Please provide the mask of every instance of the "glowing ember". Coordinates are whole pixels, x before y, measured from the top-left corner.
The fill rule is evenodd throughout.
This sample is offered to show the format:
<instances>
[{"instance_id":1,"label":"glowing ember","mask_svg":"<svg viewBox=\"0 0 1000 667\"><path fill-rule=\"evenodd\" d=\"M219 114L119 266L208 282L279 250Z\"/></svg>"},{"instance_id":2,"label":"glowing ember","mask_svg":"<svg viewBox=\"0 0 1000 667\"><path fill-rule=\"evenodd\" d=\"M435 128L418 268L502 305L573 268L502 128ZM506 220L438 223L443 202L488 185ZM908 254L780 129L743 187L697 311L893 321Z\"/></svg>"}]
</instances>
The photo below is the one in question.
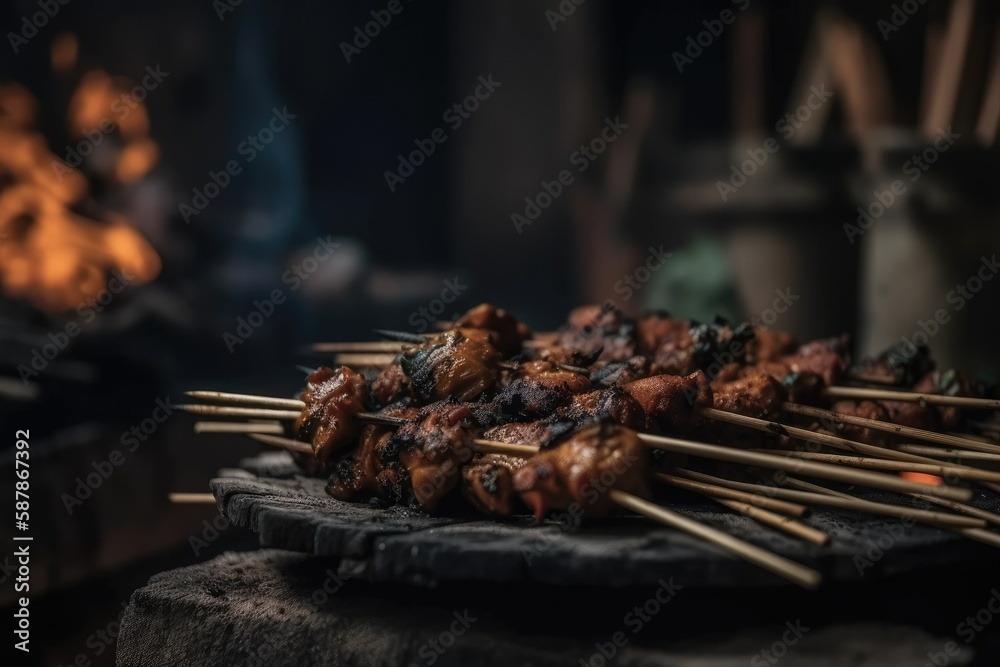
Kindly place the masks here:
<instances>
[{"instance_id":1,"label":"glowing ember","mask_svg":"<svg viewBox=\"0 0 1000 667\"><path fill-rule=\"evenodd\" d=\"M909 481L926 484L934 486L939 486L944 483L942 478L934 475L924 473L912 472L900 472L900 477Z\"/></svg>"}]
</instances>

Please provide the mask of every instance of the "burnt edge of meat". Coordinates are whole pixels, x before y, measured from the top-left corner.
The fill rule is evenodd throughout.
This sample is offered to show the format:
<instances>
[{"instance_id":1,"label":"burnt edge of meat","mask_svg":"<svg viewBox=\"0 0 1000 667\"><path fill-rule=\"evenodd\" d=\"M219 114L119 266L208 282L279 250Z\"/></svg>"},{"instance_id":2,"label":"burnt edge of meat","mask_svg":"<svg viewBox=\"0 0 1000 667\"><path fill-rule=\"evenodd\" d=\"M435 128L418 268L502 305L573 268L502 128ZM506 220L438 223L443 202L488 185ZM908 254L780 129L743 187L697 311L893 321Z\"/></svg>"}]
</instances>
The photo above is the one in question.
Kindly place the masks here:
<instances>
[{"instance_id":1,"label":"burnt edge of meat","mask_svg":"<svg viewBox=\"0 0 1000 667\"><path fill-rule=\"evenodd\" d=\"M447 343L441 342L427 344L411 355L404 354L400 358L400 365L403 371L410 379L412 385L420 397L425 400L429 400L434 396L435 386L434 369L435 365L433 359L435 353L444 348Z\"/></svg>"},{"instance_id":2,"label":"burnt edge of meat","mask_svg":"<svg viewBox=\"0 0 1000 667\"><path fill-rule=\"evenodd\" d=\"M748 345L757 338L757 333L752 324L743 322L731 330L725 319L717 317L715 323L709 324L691 323L690 332L692 343L691 355L695 368L706 372L714 364L718 365L720 356L731 357L734 362L744 364Z\"/></svg>"}]
</instances>

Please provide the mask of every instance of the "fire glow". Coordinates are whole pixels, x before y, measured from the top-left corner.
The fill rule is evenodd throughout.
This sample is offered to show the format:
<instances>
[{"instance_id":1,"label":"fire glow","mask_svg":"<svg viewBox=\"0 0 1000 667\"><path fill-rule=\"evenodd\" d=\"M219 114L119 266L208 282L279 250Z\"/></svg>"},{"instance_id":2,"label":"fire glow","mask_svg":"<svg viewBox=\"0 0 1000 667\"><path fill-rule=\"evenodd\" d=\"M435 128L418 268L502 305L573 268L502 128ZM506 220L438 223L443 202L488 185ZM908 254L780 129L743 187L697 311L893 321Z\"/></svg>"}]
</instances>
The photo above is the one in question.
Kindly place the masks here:
<instances>
[{"instance_id":1,"label":"fire glow","mask_svg":"<svg viewBox=\"0 0 1000 667\"><path fill-rule=\"evenodd\" d=\"M103 210L98 217L96 203L88 198L88 183L81 172L69 167L47 148L45 139L34 127L37 108L33 96L25 88L13 83L0 86L0 143L5 147L0 153L0 289L10 297L25 299L52 313L68 312L105 290L109 274L115 270L132 275L136 284L150 282L160 273L161 260L153 248L124 217ZM132 116L132 126L120 128L127 143L119 148L108 176L120 183L134 182L147 173L157 160L157 146L146 134L148 119L144 109ZM74 95L69 116L71 133L77 135L95 113L101 117L103 104L121 88L104 73L88 73ZM57 64L66 69L75 59L75 53L63 54Z\"/></svg>"},{"instance_id":2,"label":"fire glow","mask_svg":"<svg viewBox=\"0 0 1000 667\"><path fill-rule=\"evenodd\" d=\"M909 481L935 486L941 486L944 482L942 478L938 476L926 473L912 472L906 471L908 472L901 472L900 477Z\"/></svg>"}]
</instances>

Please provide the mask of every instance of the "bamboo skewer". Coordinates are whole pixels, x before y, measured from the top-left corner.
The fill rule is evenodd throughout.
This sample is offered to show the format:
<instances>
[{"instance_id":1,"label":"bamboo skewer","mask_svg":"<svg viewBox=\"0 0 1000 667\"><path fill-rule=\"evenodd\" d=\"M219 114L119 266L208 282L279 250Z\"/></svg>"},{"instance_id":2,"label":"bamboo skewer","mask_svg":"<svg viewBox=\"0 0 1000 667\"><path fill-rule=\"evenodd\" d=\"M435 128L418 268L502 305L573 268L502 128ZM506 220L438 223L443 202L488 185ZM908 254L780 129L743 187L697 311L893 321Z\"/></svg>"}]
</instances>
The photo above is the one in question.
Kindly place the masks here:
<instances>
[{"instance_id":1,"label":"bamboo skewer","mask_svg":"<svg viewBox=\"0 0 1000 667\"><path fill-rule=\"evenodd\" d=\"M991 532L981 527L958 527L931 523L929 524L991 546L1000 548L1000 534ZM851 497L829 488L789 478L787 482L791 485L821 494L827 494L836 497ZM970 506L962 506L968 509L977 509ZM907 494L920 498L919 494ZM934 502L934 500L926 499Z\"/></svg>"},{"instance_id":2,"label":"bamboo skewer","mask_svg":"<svg viewBox=\"0 0 1000 667\"><path fill-rule=\"evenodd\" d=\"M813 476L901 492L926 492L959 501L967 500L971 495L969 490L949 487L934 487L931 491L924 490L925 485L866 471L843 469L833 465L802 460L790 461L784 457L737 450L726 447L645 434L639 434L640 439L647 444L659 448L726 461L801 472ZM177 408L196 414L281 419L297 419L301 412L225 406L183 405ZM485 440L477 440L476 444L491 446L497 444L513 447L508 443L497 443ZM710 411L728 417L743 417L715 410ZM524 449L512 455L525 456ZM810 436L821 435L803 431ZM376 415L370 415L374 419L382 419ZM824 438L842 439L823 435Z\"/></svg>"},{"instance_id":3,"label":"bamboo skewer","mask_svg":"<svg viewBox=\"0 0 1000 667\"><path fill-rule=\"evenodd\" d=\"M200 421L195 423L194 428L194 433L260 433L265 434L280 435L284 433L284 428L280 423L274 422L257 423L253 422L222 422Z\"/></svg>"},{"instance_id":4,"label":"bamboo skewer","mask_svg":"<svg viewBox=\"0 0 1000 667\"><path fill-rule=\"evenodd\" d=\"M610 489L609 496L615 503L655 521L702 539L734 555L808 589L816 589L822 581L822 575L817 571L744 541L729 534L691 519L678 513L628 493L615 489Z\"/></svg>"},{"instance_id":5,"label":"bamboo skewer","mask_svg":"<svg viewBox=\"0 0 1000 667\"><path fill-rule=\"evenodd\" d=\"M261 443L299 453L314 456L313 448L307 443L283 437L279 437L265 434L254 433L247 436L252 439Z\"/></svg>"},{"instance_id":6,"label":"bamboo skewer","mask_svg":"<svg viewBox=\"0 0 1000 667\"><path fill-rule=\"evenodd\" d=\"M877 420L848 415L813 407L791 403L784 403L782 407L786 412L822 419L830 419L842 423L860 426L934 443L996 454L1000 454L1000 446L971 439Z\"/></svg>"},{"instance_id":7,"label":"bamboo skewer","mask_svg":"<svg viewBox=\"0 0 1000 667\"><path fill-rule=\"evenodd\" d=\"M878 457L920 463L936 463L932 460L917 455L888 448L855 441L831 434L819 432L711 408L701 409L702 416L776 435L784 435L837 448Z\"/></svg>"},{"instance_id":8,"label":"bamboo skewer","mask_svg":"<svg viewBox=\"0 0 1000 667\"><path fill-rule=\"evenodd\" d=\"M894 447L900 451L919 455L930 458L937 458L946 459L953 458L961 460L992 462L996 462L1000 463L1000 455L976 451L934 447L934 446L915 444L901 444Z\"/></svg>"},{"instance_id":9,"label":"bamboo skewer","mask_svg":"<svg viewBox=\"0 0 1000 667\"><path fill-rule=\"evenodd\" d=\"M768 526L803 540L817 546L824 546L830 542L830 535L794 519L750 504L703 493L708 498L763 525Z\"/></svg>"},{"instance_id":10,"label":"bamboo skewer","mask_svg":"<svg viewBox=\"0 0 1000 667\"><path fill-rule=\"evenodd\" d=\"M765 493L772 497L808 505L818 505L884 516L903 518L911 517L915 520L936 525L950 525L974 528L986 526L986 522L981 519L870 501L845 495L841 496L816 493L725 479L685 469L677 468L678 473L689 478L752 493Z\"/></svg>"},{"instance_id":11,"label":"bamboo skewer","mask_svg":"<svg viewBox=\"0 0 1000 667\"><path fill-rule=\"evenodd\" d=\"M826 479L903 493L907 492L928 493L959 501L968 500L972 495L970 490L956 487L936 486L928 489L928 485L912 482L888 475L861 470L846 469L835 465L802 460L793 461L782 456L756 453L727 447L646 434L639 434L639 439L649 446L689 455L747 465L754 465Z\"/></svg>"},{"instance_id":12,"label":"bamboo skewer","mask_svg":"<svg viewBox=\"0 0 1000 667\"><path fill-rule=\"evenodd\" d=\"M805 514L808 508L804 505L778 500L759 494L753 494L716 485L699 482L663 473L654 473L653 477L663 482L688 490L720 498L724 498L749 504L791 517L800 518Z\"/></svg>"},{"instance_id":13,"label":"bamboo skewer","mask_svg":"<svg viewBox=\"0 0 1000 667\"><path fill-rule=\"evenodd\" d=\"M823 390L824 395L831 398L854 398L925 403L931 405L959 407L971 409L996 410L1000 409L1000 400L954 396L871 388L832 386Z\"/></svg>"},{"instance_id":14,"label":"bamboo skewer","mask_svg":"<svg viewBox=\"0 0 1000 667\"><path fill-rule=\"evenodd\" d=\"M404 343L396 341L367 341L363 342L328 342L312 344L309 349L313 352L320 353L364 353L393 352L397 353L401 351Z\"/></svg>"},{"instance_id":15,"label":"bamboo skewer","mask_svg":"<svg viewBox=\"0 0 1000 667\"><path fill-rule=\"evenodd\" d=\"M654 478L665 483L702 495L763 524L788 533L818 546L823 546L829 542L830 536L787 515L765 508L761 501L766 500L771 504L786 504L806 510L805 506L788 503L719 486L706 484L662 473L654 473Z\"/></svg>"},{"instance_id":16,"label":"bamboo skewer","mask_svg":"<svg viewBox=\"0 0 1000 667\"><path fill-rule=\"evenodd\" d=\"M381 367L389 365L395 360L397 355L388 354L360 353L339 353L334 356L334 363L339 365L360 367L367 366Z\"/></svg>"},{"instance_id":17,"label":"bamboo skewer","mask_svg":"<svg viewBox=\"0 0 1000 667\"><path fill-rule=\"evenodd\" d=\"M786 457L842 465L870 470L919 472L944 477L951 475L959 478L978 481L988 481L1000 483L1000 472L979 469L970 467L917 463L833 454L806 452L794 450L777 450L751 449L747 451L766 453L777 453Z\"/></svg>"},{"instance_id":18,"label":"bamboo skewer","mask_svg":"<svg viewBox=\"0 0 1000 667\"><path fill-rule=\"evenodd\" d=\"M222 416L231 416L266 419L289 420L297 420L301 415L301 410L282 410L228 406L217 406L190 404L188 405L177 405L176 408L189 413L199 415Z\"/></svg>"},{"instance_id":19,"label":"bamboo skewer","mask_svg":"<svg viewBox=\"0 0 1000 667\"><path fill-rule=\"evenodd\" d=\"M857 442L831 435L783 425L777 423L713 409L704 409L701 414L726 422L745 426L774 434L781 434L863 453L873 453L878 457L909 461L916 463L926 463L935 464L937 461L902 452ZM724 451L729 451L735 456L743 456L741 450L720 447ZM952 499L961 500L966 498L954 497ZM887 477L882 474L875 477ZM801 460L800 464L807 462Z\"/></svg>"},{"instance_id":20,"label":"bamboo skewer","mask_svg":"<svg viewBox=\"0 0 1000 667\"><path fill-rule=\"evenodd\" d=\"M615 503L650 519L700 538L720 548L806 588L816 588L823 579L819 572L744 541L740 539L631 494L612 488L608 493L609 498ZM538 448L533 446L478 439L473 444L481 451L522 456L537 453Z\"/></svg>"},{"instance_id":21,"label":"bamboo skewer","mask_svg":"<svg viewBox=\"0 0 1000 667\"><path fill-rule=\"evenodd\" d=\"M959 503L921 494L908 494L915 498L944 507L953 511L982 519L989 523L1000 525L1000 515L969 504Z\"/></svg>"},{"instance_id":22,"label":"bamboo skewer","mask_svg":"<svg viewBox=\"0 0 1000 667\"><path fill-rule=\"evenodd\" d=\"M524 458L528 458L538 453L538 448L530 445L508 443L504 442L477 438L472 441L473 448L484 453L489 452L502 454Z\"/></svg>"},{"instance_id":23,"label":"bamboo skewer","mask_svg":"<svg viewBox=\"0 0 1000 667\"><path fill-rule=\"evenodd\" d=\"M300 410L305 407L305 403L297 399L288 399L246 394L214 391L197 390L184 392L186 396L200 399L217 401L227 403L236 403L264 407Z\"/></svg>"},{"instance_id":24,"label":"bamboo skewer","mask_svg":"<svg viewBox=\"0 0 1000 667\"><path fill-rule=\"evenodd\" d=\"M214 495L210 493L171 493L168 495L170 502L177 504L216 504L216 500Z\"/></svg>"}]
</instances>

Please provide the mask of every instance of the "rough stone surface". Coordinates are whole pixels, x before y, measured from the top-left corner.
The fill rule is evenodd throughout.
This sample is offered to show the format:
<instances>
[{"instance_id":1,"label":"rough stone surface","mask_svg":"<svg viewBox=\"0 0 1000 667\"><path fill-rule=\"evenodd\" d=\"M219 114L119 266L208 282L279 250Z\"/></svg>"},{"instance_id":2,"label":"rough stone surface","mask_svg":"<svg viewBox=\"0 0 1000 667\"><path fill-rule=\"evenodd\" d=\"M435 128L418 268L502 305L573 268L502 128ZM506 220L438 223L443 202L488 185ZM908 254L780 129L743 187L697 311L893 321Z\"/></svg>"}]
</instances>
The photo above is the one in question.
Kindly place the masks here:
<instances>
[{"instance_id":1,"label":"rough stone surface","mask_svg":"<svg viewBox=\"0 0 1000 667\"><path fill-rule=\"evenodd\" d=\"M654 603L660 587L618 589L581 587L566 589L521 585L446 585L432 592L393 584L374 584L337 577L330 559L272 550L239 554L227 553L211 561L153 576L148 585L134 593L123 618L117 646L118 667L312 666L453 666L458 665L560 667L607 664L688 667L772 664L761 652L769 649L786 664L810 667L832 665L917 667L928 663L928 654L941 652L948 638L903 618L870 618L868 610L859 612L866 588L857 584L817 593L789 590L763 596L751 589L712 590L679 588L665 604ZM948 659L950 665L965 665L972 658L995 656L995 635L978 637L975 648L962 644ZM881 592L900 601L904 613L914 600L928 598L945 605L944 588L929 587L907 600L908 585ZM936 609L949 624L972 604L967 598Z\"/></svg>"},{"instance_id":2,"label":"rough stone surface","mask_svg":"<svg viewBox=\"0 0 1000 667\"><path fill-rule=\"evenodd\" d=\"M633 516L622 516L569 532L553 521L536 527L527 516L501 522L460 515L433 517L401 507L382 508L338 501L324 494L324 480L301 476L286 452L272 452L242 462L240 469L224 470L211 484L223 513L235 524L258 532L262 546L339 558L339 572L371 581L431 585L448 581L543 582L547 584L625 586L654 584L664 576L674 576L691 587L784 586L784 580L691 537ZM719 510L685 494L659 497L677 510L823 571L828 580L853 581L925 570L957 563L985 562L996 555L991 549L941 530L848 512L815 510L807 521L832 535L831 545L820 549L763 528L741 516ZM977 500L983 507L1000 509L996 496Z\"/></svg>"}]
</instances>

